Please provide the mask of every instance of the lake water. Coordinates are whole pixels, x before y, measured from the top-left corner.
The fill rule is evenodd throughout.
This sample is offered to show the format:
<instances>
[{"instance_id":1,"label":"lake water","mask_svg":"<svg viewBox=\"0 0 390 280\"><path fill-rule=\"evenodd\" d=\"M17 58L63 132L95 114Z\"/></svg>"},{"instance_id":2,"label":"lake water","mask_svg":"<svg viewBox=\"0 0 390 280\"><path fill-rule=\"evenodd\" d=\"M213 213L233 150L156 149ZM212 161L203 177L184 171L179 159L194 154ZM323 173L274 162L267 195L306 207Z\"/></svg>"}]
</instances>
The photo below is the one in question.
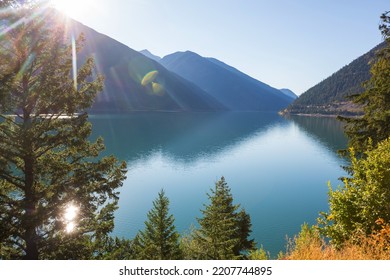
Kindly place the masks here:
<instances>
[{"instance_id":1,"label":"lake water","mask_svg":"<svg viewBox=\"0 0 390 280\"><path fill-rule=\"evenodd\" d=\"M318 213L328 209L327 199L328 181L335 187L339 184L338 178L346 174L341 167L345 162L337 155L336 150L346 147L346 140L339 122L331 118L294 117L288 120L274 113L136 113L124 116L90 116L93 127L93 138L103 135L107 149L103 154L113 154L128 164L127 178L121 190L119 208L116 213L114 236L133 238L139 229L143 229L147 213L152 207L152 202L163 187L170 201L170 209L175 218L175 224L179 232L187 232L192 225L197 226L196 218L201 216L200 210L208 202L206 194L220 177L224 176L232 191L234 202L240 204L250 214L253 226L252 237L274 256L280 251L285 251L286 237L298 233L303 222L315 223Z\"/></svg>"}]
</instances>

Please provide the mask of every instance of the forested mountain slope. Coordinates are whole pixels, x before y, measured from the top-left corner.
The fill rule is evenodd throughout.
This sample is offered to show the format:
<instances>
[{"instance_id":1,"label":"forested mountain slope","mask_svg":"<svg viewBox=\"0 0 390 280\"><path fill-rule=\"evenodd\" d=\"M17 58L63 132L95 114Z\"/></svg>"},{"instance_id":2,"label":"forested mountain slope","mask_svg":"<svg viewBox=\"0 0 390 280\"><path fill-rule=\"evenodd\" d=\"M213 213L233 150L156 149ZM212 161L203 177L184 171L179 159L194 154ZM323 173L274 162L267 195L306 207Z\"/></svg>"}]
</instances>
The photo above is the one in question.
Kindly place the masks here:
<instances>
[{"instance_id":1,"label":"forested mountain slope","mask_svg":"<svg viewBox=\"0 0 390 280\"><path fill-rule=\"evenodd\" d=\"M301 95L285 110L282 112L293 114L317 114L332 115L336 114L344 115L359 114L360 109L351 103L347 98L349 95L359 94L363 92L362 84L370 78L370 61L374 58L375 52L384 47L384 43L382 43L370 50L370 51L356 59L313 87L308 90Z\"/></svg>"}]
</instances>

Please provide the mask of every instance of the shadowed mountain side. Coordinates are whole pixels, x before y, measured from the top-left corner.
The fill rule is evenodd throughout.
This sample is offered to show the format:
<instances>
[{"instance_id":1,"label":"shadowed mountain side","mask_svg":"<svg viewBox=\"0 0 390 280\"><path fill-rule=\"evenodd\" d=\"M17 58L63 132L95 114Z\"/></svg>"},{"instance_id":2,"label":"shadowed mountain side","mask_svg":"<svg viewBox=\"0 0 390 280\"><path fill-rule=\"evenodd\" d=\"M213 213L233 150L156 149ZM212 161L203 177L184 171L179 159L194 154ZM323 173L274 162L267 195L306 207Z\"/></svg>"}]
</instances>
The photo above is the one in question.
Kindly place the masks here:
<instances>
[{"instance_id":1,"label":"shadowed mountain side","mask_svg":"<svg viewBox=\"0 0 390 280\"><path fill-rule=\"evenodd\" d=\"M345 149L347 145L347 139L344 133L344 127L343 123L334 118L327 117L323 117L309 118L305 116L296 116L292 115L287 118L292 121L296 124L303 130L323 145L327 147L332 151L336 152L341 149Z\"/></svg>"},{"instance_id":2,"label":"shadowed mountain side","mask_svg":"<svg viewBox=\"0 0 390 280\"><path fill-rule=\"evenodd\" d=\"M213 58L207 58L208 60L221 67L222 67L227 70L230 71L240 77L245 81L251 84L255 87L258 87L270 92L275 95L280 97L280 96L286 100L291 103L292 101L298 97L295 93L288 89L278 89L281 93L287 96L281 96L279 92L275 91L276 89L264 83L253 78L233 67L217 59Z\"/></svg>"},{"instance_id":3,"label":"shadowed mountain side","mask_svg":"<svg viewBox=\"0 0 390 280\"><path fill-rule=\"evenodd\" d=\"M237 111L278 111L291 103L293 99L280 92L280 91L265 84L214 58L204 58L193 52L187 51L185 52L179 52L166 56L159 61L163 66L197 85L210 94L217 100L229 109Z\"/></svg>"},{"instance_id":4,"label":"shadowed mountain side","mask_svg":"<svg viewBox=\"0 0 390 280\"><path fill-rule=\"evenodd\" d=\"M250 83L254 85L252 86L257 86L265 89L270 91L280 97L280 93L275 91L275 88L271 87L268 85L253 78L233 67L217 59L213 58L207 58L207 59L215 64L224 68L225 69L234 73L245 80L245 81ZM298 97L295 93L288 89L283 88L278 90L288 97L283 96L284 99L291 103L294 99L298 98Z\"/></svg>"},{"instance_id":5,"label":"shadowed mountain side","mask_svg":"<svg viewBox=\"0 0 390 280\"><path fill-rule=\"evenodd\" d=\"M67 20L68 34L76 34L76 38L81 32L85 35L86 41L85 46L80 55L81 61L90 56L94 57L98 72L105 76L105 84L104 91L98 96L96 101L91 110L92 113L118 113L136 111L209 111L224 110L223 106L207 93L195 85L189 82L177 75L167 70L155 61L124 45L107 36L103 35L84 25L72 20Z\"/></svg>"},{"instance_id":6,"label":"shadowed mountain side","mask_svg":"<svg viewBox=\"0 0 390 280\"><path fill-rule=\"evenodd\" d=\"M89 119L93 125L92 139L103 135L107 149L103 154L114 154L121 159L128 161L132 161L153 153L159 151L177 161L192 162L206 155L210 157L246 139L259 131L263 131L269 126L287 122L275 113L260 113L256 112L238 113L144 113L140 112L123 116L118 115L114 116L93 116Z\"/></svg>"},{"instance_id":7,"label":"shadowed mountain side","mask_svg":"<svg viewBox=\"0 0 390 280\"><path fill-rule=\"evenodd\" d=\"M290 97L294 99L294 100L299 97L294 93L294 92L289 89L285 88L279 89L281 92Z\"/></svg>"}]
</instances>

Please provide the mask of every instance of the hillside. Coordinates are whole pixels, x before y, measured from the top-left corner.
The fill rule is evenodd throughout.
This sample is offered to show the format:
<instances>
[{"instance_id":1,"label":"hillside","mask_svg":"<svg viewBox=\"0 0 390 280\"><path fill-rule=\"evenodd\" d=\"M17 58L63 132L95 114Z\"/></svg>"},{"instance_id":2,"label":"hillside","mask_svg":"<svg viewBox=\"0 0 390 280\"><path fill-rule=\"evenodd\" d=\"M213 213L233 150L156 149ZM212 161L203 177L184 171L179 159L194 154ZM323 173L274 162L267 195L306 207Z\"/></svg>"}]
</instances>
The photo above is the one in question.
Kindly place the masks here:
<instances>
[{"instance_id":1,"label":"hillside","mask_svg":"<svg viewBox=\"0 0 390 280\"><path fill-rule=\"evenodd\" d=\"M149 50L145 49L140 51L139 52L149 58L154 60L158 62L159 61L161 60L161 57L155 55L150 52Z\"/></svg>"},{"instance_id":2,"label":"hillside","mask_svg":"<svg viewBox=\"0 0 390 280\"><path fill-rule=\"evenodd\" d=\"M90 56L94 57L98 72L105 76L105 82L104 91L98 95L97 99L91 110L92 113L119 113L137 111L208 111L225 110L223 106L207 93L203 90L179 76L167 70L154 60L147 57L117 41L73 20L67 20L67 25L66 29L77 36L81 33L85 34L86 41L85 46L82 52L79 56L79 60L83 61L86 57Z\"/></svg>"},{"instance_id":3,"label":"hillside","mask_svg":"<svg viewBox=\"0 0 390 280\"><path fill-rule=\"evenodd\" d=\"M294 100L276 89L251 77L228 65L214 58L205 58L193 52L187 51L185 52L177 52L164 57L159 61L164 67L197 85L212 96L227 108L234 111L277 111L289 105Z\"/></svg>"},{"instance_id":4,"label":"hillside","mask_svg":"<svg viewBox=\"0 0 390 280\"><path fill-rule=\"evenodd\" d=\"M298 97L294 92L289 89L285 88L283 88L278 90L282 91L281 92L294 99L298 98Z\"/></svg>"},{"instance_id":5,"label":"hillside","mask_svg":"<svg viewBox=\"0 0 390 280\"><path fill-rule=\"evenodd\" d=\"M362 83L370 79L370 67L369 63L374 57L376 51L383 47L385 43L381 43L370 51L356 59L313 87L308 90L301 95L285 110L282 112L293 114L313 114L336 115L345 115L360 114L360 108L351 103L347 98L349 95L360 94L363 90Z\"/></svg>"}]
</instances>

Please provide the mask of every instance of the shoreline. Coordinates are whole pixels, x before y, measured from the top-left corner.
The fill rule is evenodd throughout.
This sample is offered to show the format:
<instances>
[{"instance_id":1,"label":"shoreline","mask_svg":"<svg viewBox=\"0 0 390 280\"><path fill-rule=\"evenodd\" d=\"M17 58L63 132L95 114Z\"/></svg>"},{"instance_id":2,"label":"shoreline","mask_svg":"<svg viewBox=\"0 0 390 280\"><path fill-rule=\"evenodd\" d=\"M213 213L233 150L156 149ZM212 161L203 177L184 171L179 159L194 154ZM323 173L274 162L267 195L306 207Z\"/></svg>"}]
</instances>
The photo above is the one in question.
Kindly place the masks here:
<instances>
[{"instance_id":1,"label":"shoreline","mask_svg":"<svg viewBox=\"0 0 390 280\"><path fill-rule=\"evenodd\" d=\"M353 113L347 114L338 114L334 113L330 114L312 113L294 113L281 111L277 113L282 116L295 116L314 117L323 117L336 118L340 117L353 118L357 118L362 116L362 114L351 114Z\"/></svg>"}]
</instances>

